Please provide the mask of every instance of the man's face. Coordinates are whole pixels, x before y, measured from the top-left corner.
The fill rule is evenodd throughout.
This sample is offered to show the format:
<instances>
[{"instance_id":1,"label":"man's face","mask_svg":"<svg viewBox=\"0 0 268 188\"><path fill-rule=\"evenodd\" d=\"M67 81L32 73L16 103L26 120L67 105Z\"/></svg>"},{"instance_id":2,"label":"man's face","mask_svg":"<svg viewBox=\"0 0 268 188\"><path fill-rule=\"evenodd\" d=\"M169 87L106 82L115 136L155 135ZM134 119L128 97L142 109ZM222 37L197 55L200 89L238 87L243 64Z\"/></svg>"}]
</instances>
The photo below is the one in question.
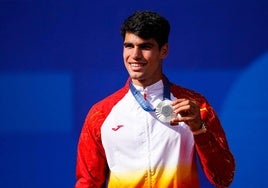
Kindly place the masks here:
<instances>
[{"instance_id":1,"label":"man's face","mask_svg":"<svg viewBox=\"0 0 268 188\"><path fill-rule=\"evenodd\" d=\"M162 60L167 56L168 50L168 46L166 43L160 50L157 42L153 39L143 39L136 35L132 33L127 32L125 35L123 54L124 63L127 70L134 84L139 85L144 87L152 84L160 80L162 76Z\"/></svg>"}]
</instances>

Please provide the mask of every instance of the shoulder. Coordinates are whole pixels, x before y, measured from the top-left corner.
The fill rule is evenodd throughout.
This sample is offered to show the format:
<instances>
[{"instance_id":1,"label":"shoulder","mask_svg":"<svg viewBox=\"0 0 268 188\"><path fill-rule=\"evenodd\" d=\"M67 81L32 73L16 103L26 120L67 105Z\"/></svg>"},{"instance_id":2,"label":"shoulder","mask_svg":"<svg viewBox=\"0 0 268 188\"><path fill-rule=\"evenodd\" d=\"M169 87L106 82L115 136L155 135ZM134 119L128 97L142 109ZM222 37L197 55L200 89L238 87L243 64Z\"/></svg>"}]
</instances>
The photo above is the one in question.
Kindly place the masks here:
<instances>
[{"instance_id":1,"label":"shoulder","mask_svg":"<svg viewBox=\"0 0 268 188\"><path fill-rule=\"evenodd\" d=\"M89 111L86 118L86 122L92 122L101 121L98 123L102 123L107 116L115 105L125 96L129 89L127 83L125 86L118 90L113 93L105 98L94 104Z\"/></svg>"},{"instance_id":2,"label":"shoulder","mask_svg":"<svg viewBox=\"0 0 268 188\"><path fill-rule=\"evenodd\" d=\"M120 89L103 99L95 104L94 104L92 108L95 108L99 110L106 110L110 109L125 96L129 89L128 87L124 86L124 87Z\"/></svg>"},{"instance_id":3,"label":"shoulder","mask_svg":"<svg viewBox=\"0 0 268 188\"><path fill-rule=\"evenodd\" d=\"M208 101L202 94L190 89L179 86L175 84L171 83L171 93L177 98L183 98L188 99L194 102L199 106L202 119L205 120L209 119L213 119L216 117L216 113L213 108Z\"/></svg>"},{"instance_id":4,"label":"shoulder","mask_svg":"<svg viewBox=\"0 0 268 188\"><path fill-rule=\"evenodd\" d=\"M171 93L177 98L185 98L196 101L201 102L199 103L206 102L206 100L204 96L202 94L190 89L177 85L173 83L171 83Z\"/></svg>"}]
</instances>

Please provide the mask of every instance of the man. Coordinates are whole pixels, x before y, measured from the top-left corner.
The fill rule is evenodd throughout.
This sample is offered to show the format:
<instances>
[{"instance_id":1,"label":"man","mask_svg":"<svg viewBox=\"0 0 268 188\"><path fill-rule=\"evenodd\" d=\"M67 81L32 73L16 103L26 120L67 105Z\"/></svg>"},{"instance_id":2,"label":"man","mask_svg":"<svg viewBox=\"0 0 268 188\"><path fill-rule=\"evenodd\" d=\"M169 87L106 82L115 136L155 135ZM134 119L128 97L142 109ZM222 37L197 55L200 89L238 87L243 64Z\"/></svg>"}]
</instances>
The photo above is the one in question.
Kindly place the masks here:
<instances>
[{"instance_id":1,"label":"man","mask_svg":"<svg viewBox=\"0 0 268 188\"><path fill-rule=\"evenodd\" d=\"M193 188L200 187L200 177L197 166L199 159L203 170L209 182L217 187L228 187L233 178L235 165L234 159L229 149L225 134L214 111L205 98L198 93L171 83L162 71L162 64L168 53L168 39L170 27L169 22L159 14L148 11L138 11L126 19L121 28L121 32L123 39L123 53L124 63L130 77L125 86L110 96L99 102L92 107L87 116L79 139L77 160L76 183L76 188L87 187L142 187L170 187Z\"/></svg>"}]
</instances>

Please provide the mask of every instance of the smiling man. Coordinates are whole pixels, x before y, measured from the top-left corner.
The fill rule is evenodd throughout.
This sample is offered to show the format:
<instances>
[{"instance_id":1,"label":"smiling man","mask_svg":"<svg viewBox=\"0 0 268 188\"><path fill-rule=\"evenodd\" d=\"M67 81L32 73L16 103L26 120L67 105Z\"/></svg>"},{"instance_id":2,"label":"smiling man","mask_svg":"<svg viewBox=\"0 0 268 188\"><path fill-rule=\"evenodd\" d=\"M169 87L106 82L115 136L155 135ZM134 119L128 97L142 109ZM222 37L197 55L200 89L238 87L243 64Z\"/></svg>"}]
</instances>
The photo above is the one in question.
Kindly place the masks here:
<instances>
[{"instance_id":1,"label":"smiling man","mask_svg":"<svg viewBox=\"0 0 268 188\"><path fill-rule=\"evenodd\" d=\"M159 49L157 42L153 39L143 39L136 35L130 32L126 32L125 36L123 56L125 65L127 70L129 74L132 79L133 84L135 84L144 87L148 86L160 80L162 76L162 61L167 55L168 50L168 45L166 44Z\"/></svg>"},{"instance_id":2,"label":"smiling man","mask_svg":"<svg viewBox=\"0 0 268 188\"><path fill-rule=\"evenodd\" d=\"M86 118L80 137L78 147L76 176L77 178L76 187L117 187L122 188L139 187L153 187L196 188L201 186L200 173L197 168L197 159L201 162L202 170L211 184L217 187L228 187L233 178L235 166L234 158L228 146L224 131L216 114L205 98L201 95L193 91L171 83L162 71L162 64L168 53L168 39L170 27L169 22L163 17L157 13L148 11L138 11L126 19L122 25L121 32L123 39L123 57L125 66L130 76L125 86L113 94L94 105L90 110Z\"/></svg>"}]
</instances>

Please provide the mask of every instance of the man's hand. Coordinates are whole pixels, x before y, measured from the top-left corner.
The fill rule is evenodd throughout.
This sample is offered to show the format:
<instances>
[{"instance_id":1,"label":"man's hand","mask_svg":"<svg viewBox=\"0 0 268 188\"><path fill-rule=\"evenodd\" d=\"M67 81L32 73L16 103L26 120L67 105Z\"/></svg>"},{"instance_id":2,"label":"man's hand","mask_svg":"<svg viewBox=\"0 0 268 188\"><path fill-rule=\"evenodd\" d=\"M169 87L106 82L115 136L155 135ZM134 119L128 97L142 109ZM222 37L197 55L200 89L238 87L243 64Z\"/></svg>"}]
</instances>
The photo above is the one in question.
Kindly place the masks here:
<instances>
[{"instance_id":1,"label":"man's hand","mask_svg":"<svg viewBox=\"0 0 268 188\"><path fill-rule=\"evenodd\" d=\"M174 112L176 115L176 117L171 120L171 124L178 124L178 122L185 122L190 128L193 132L201 128L200 125L201 127L202 122L200 112L200 107L193 101L191 101L187 99L177 99L173 101L172 100L171 106L172 104Z\"/></svg>"}]
</instances>

